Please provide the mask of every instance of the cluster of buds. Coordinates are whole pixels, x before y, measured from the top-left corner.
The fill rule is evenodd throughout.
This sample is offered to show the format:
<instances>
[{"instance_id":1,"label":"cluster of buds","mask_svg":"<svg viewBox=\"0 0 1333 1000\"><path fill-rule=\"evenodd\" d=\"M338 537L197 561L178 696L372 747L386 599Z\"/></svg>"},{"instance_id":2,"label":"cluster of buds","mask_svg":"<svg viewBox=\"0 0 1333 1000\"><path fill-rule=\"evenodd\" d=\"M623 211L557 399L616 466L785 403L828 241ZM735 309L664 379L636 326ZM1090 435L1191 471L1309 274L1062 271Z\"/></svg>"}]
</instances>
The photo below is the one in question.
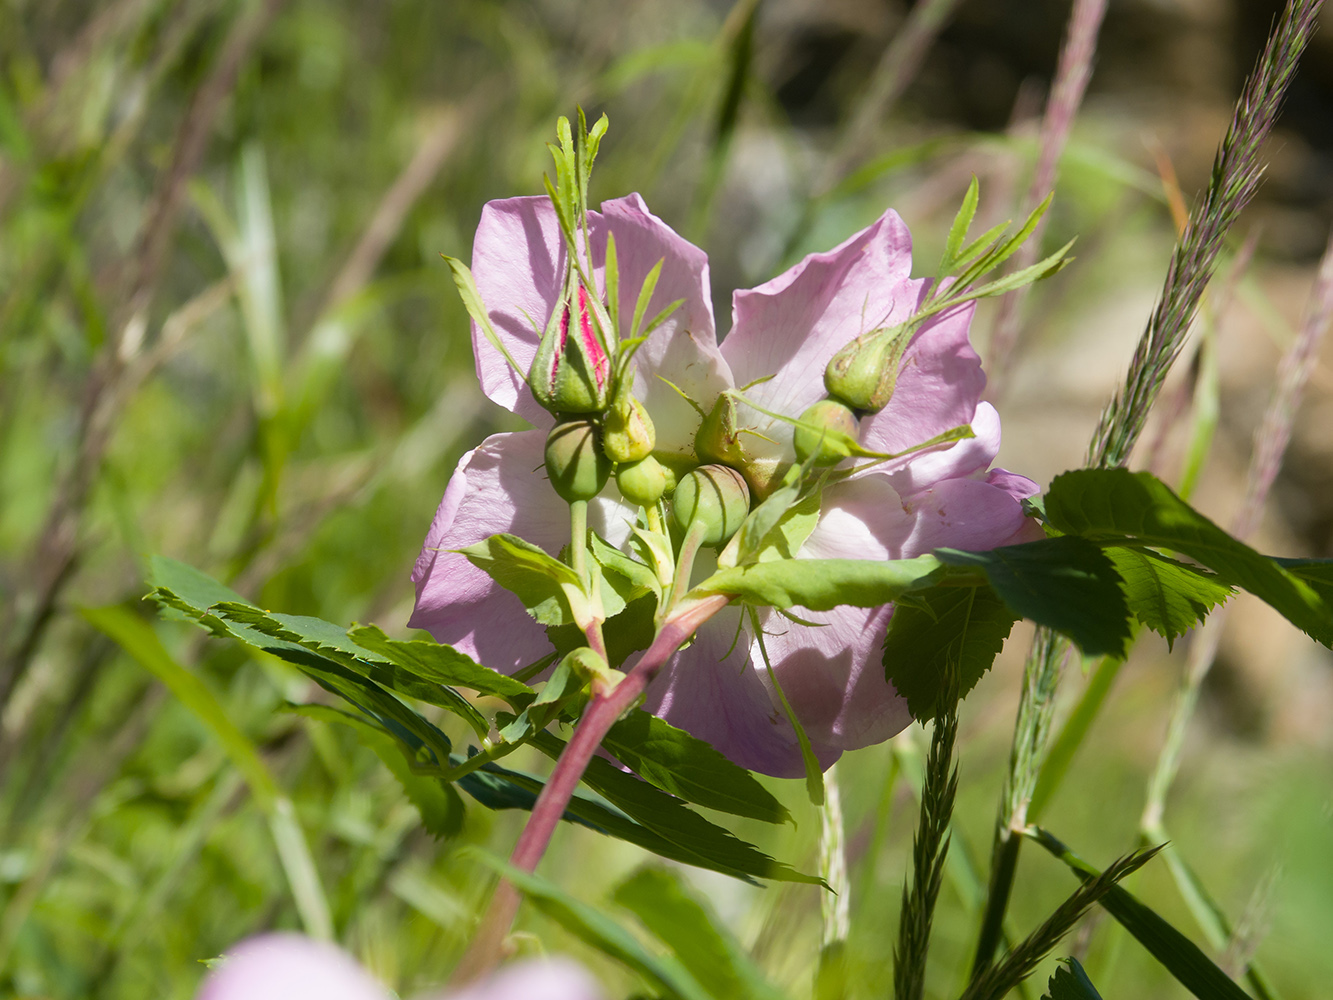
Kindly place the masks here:
<instances>
[{"instance_id":1,"label":"cluster of buds","mask_svg":"<svg viewBox=\"0 0 1333 1000\"><path fill-rule=\"evenodd\" d=\"M632 393L633 369L616 365L613 352L619 338L603 335L600 321L584 286L575 278L569 283L576 291L566 295L548 323L527 377L535 400L557 418L545 441L544 464L553 489L568 503L592 500L604 490L613 474L621 496L635 505L652 509L666 497L671 500L674 519L683 532L699 522L702 545L724 546L750 511L750 492L743 476L729 465L744 458L734 430L734 399L722 397L713 417L705 420L697 440L697 457L702 464L677 476L676 463L654 456L655 428L649 412ZM730 436L732 447L712 448L708 442Z\"/></svg>"},{"instance_id":2,"label":"cluster of buds","mask_svg":"<svg viewBox=\"0 0 1333 1000\"><path fill-rule=\"evenodd\" d=\"M545 467L554 490L568 503L585 502L599 495L614 475L618 491L628 501L651 512L649 520L666 512L658 504L669 503L673 520L683 532L699 523L696 533L709 546L725 546L749 512L752 497L765 498L779 485L791 461L748 454L737 417L739 394L724 391L702 415L694 441L695 465L654 453L656 438L652 416L632 391L635 376L628 344L641 341L638 315L627 339L617 327L616 302L602 299L593 280L591 262L580 257L589 250L586 200L587 180L603 123L589 132L580 119L581 146L575 149L566 123L561 123L561 147L555 147L558 184L548 187L563 232L568 261L562 293L544 329L526 379L536 401L556 418L545 447ZM881 411L892 398L903 354L916 325L908 323L875 329L856 338L834 356L823 375L828 396L806 409L798 418L778 415L795 426L793 445L798 464L828 467L865 452L858 443L860 417ZM608 246L608 278L614 250ZM607 288L608 299L615 299L616 288ZM643 303L652 294L645 285Z\"/></svg>"}]
</instances>

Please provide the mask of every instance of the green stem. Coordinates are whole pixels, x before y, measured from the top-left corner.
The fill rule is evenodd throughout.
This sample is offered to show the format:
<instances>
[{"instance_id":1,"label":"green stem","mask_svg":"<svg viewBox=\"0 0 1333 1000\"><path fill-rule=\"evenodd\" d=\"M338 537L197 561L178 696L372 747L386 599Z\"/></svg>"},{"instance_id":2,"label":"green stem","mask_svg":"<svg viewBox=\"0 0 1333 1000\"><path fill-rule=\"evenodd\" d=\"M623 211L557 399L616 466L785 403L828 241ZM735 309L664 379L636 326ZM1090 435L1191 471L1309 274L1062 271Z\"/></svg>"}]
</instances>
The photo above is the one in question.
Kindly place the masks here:
<instances>
[{"instance_id":1,"label":"green stem","mask_svg":"<svg viewBox=\"0 0 1333 1000\"><path fill-rule=\"evenodd\" d=\"M1038 632L1026 663L1008 771L1005 778L993 852L991 876L985 913L973 965L973 986L987 972L1002 937L1004 918L1016 871L1022 832L1027 827L1027 811L1033 796L1048 742L1055 704L1055 696L1068 643L1049 630L1042 627Z\"/></svg>"},{"instance_id":2,"label":"green stem","mask_svg":"<svg viewBox=\"0 0 1333 1000\"><path fill-rule=\"evenodd\" d=\"M1125 660L1106 656L1097 666L1078 703L1054 742L1039 776L1027 813L1028 823L1037 824L1050 801L1058 790L1076 753L1081 746L1091 726L1099 714Z\"/></svg>"},{"instance_id":3,"label":"green stem","mask_svg":"<svg viewBox=\"0 0 1333 1000\"><path fill-rule=\"evenodd\" d=\"M694 563L708 528L700 521L696 521L691 524L681 545L672 586L663 617L669 617L688 591Z\"/></svg>"},{"instance_id":4,"label":"green stem","mask_svg":"<svg viewBox=\"0 0 1333 1000\"><path fill-rule=\"evenodd\" d=\"M571 523L570 564L586 587L588 578L587 571L587 500L576 500L569 503Z\"/></svg>"}]
</instances>

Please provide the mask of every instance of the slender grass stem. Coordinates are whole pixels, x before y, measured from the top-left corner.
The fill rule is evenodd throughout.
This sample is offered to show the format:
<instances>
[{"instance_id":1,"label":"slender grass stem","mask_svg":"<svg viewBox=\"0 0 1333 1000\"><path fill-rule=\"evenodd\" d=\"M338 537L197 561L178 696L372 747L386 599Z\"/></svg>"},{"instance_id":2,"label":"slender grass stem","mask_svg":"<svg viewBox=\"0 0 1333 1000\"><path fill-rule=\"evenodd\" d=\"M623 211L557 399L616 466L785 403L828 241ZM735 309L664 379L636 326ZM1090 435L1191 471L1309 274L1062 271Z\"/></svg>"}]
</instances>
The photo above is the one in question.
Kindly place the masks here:
<instances>
[{"instance_id":1,"label":"slender grass stem","mask_svg":"<svg viewBox=\"0 0 1333 1000\"><path fill-rule=\"evenodd\" d=\"M1159 301L1138 344L1123 385L1105 409L1089 445L1089 465L1104 467L1125 466L1169 370L1179 353L1230 227L1256 192L1262 170L1259 153L1273 125L1300 58L1313 33L1322 0L1289 0L1240 96L1216 157L1209 184L1176 246ZM996 827L989 896L973 964L974 987L991 966L1017 866L1018 837L1027 824L1027 812L1047 747L1066 641L1040 629L1026 663L1013 743Z\"/></svg>"},{"instance_id":2,"label":"slender grass stem","mask_svg":"<svg viewBox=\"0 0 1333 1000\"><path fill-rule=\"evenodd\" d=\"M819 809L821 826L820 841L820 875L833 891L821 895L821 912L822 922L821 947L826 948L846 940L850 930L850 884L848 869L841 796L836 763L824 772L825 801Z\"/></svg>"},{"instance_id":3,"label":"slender grass stem","mask_svg":"<svg viewBox=\"0 0 1333 1000\"><path fill-rule=\"evenodd\" d=\"M937 715L930 751L927 758L918 827L913 846L913 868L910 885L904 884L898 939L894 954L894 1000L920 1000L924 993L925 969L934 910L943 879L944 867L950 844L949 827L957 791L958 775L953 759L958 726L955 678L952 684L954 690L945 699L946 708Z\"/></svg>"}]
</instances>

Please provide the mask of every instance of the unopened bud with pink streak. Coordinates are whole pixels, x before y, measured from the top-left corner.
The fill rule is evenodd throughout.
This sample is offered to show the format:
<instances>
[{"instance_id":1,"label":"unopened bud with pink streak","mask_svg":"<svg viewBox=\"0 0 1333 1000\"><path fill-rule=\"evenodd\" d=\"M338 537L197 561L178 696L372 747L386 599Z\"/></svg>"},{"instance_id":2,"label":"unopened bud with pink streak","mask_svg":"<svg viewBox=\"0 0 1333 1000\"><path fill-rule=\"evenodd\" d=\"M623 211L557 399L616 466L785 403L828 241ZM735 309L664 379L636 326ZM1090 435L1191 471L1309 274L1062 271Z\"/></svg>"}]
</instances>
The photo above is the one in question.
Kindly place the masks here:
<instances>
[{"instance_id":1,"label":"unopened bud with pink streak","mask_svg":"<svg viewBox=\"0 0 1333 1000\"><path fill-rule=\"evenodd\" d=\"M529 384L535 400L552 414L599 413L607 408L611 376L611 360L596 327L587 291L580 282L575 282L556 307L540 341L529 372Z\"/></svg>"}]
</instances>

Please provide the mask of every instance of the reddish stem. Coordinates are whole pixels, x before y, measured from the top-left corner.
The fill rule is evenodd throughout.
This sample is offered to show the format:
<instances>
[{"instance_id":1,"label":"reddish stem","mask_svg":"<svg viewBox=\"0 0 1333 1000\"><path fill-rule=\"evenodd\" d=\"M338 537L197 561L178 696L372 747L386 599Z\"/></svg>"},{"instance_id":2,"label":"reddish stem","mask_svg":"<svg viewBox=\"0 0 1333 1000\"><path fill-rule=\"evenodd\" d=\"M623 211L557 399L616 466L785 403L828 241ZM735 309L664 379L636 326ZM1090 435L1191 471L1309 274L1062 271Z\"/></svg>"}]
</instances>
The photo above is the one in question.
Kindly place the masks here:
<instances>
[{"instance_id":1,"label":"reddish stem","mask_svg":"<svg viewBox=\"0 0 1333 1000\"><path fill-rule=\"evenodd\" d=\"M592 698L533 808L509 861L514 867L529 873L535 870L590 761L611 727L641 696L670 656L705 622L729 602L728 595L713 595L680 605L660 629L654 641L613 691ZM520 893L508 880L501 879L468 950L454 974L450 985L460 986L480 978L491 971L502 957L503 945L518 909Z\"/></svg>"}]
</instances>

